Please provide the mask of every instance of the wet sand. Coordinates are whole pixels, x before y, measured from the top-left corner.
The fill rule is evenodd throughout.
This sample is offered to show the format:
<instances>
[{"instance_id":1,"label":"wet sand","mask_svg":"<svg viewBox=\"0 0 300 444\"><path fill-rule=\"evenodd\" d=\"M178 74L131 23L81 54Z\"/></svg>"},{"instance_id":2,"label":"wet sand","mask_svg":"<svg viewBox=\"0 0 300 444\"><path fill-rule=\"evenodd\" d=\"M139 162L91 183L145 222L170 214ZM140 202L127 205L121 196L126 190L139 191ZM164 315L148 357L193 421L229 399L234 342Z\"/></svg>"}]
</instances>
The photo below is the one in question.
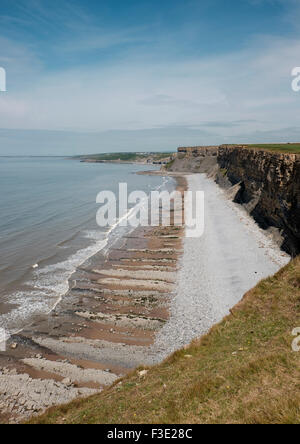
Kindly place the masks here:
<instances>
[{"instance_id":1,"label":"wet sand","mask_svg":"<svg viewBox=\"0 0 300 444\"><path fill-rule=\"evenodd\" d=\"M263 278L273 274L291 259L282 252L267 233L262 231L242 208L231 202L226 193L204 175L196 174L185 177L177 174L178 188L183 192L187 186L192 190L205 191L205 231L203 236L197 239L184 237L184 228L173 227L139 228L130 235L119 240L108 253L100 252L78 270L70 279L70 291L50 315L41 317L19 335L11 338L6 353L0 353L0 422L15 422L41 412L50 406L67 402L79 396L87 396L114 382L121 376L141 365L150 365L160 361L171 352L183 346L207 331L213 325L222 319L250 288Z\"/></svg>"},{"instance_id":2,"label":"wet sand","mask_svg":"<svg viewBox=\"0 0 300 444\"><path fill-rule=\"evenodd\" d=\"M167 322L178 269L178 260L182 253L183 227L159 227L138 228L131 234L118 240L108 252L101 251L82 266L74 273L69 282L70 289L52 313L35 319L34 323L17 335L11 337L7 344L7 351L0 354L0 422L19 422L32 415L40 413L50 406L64 403L81 396L87 396L99 391L136 367L153 363L154 359L151 350L157 333ZM178 189L182 191L186 190L186 180L178 177Z\"/></svg>"}]
</instances>

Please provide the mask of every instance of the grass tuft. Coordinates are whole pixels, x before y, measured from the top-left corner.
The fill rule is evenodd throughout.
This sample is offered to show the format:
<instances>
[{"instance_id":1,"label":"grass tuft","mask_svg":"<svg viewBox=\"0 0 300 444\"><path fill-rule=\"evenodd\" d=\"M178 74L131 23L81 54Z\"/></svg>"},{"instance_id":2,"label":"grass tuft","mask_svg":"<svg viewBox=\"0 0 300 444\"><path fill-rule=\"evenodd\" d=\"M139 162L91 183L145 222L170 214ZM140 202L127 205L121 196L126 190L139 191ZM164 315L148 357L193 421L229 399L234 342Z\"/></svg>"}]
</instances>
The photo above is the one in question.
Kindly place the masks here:
<instances>
[{"instance_id":1,"label":"grass tuft","mask_svg":"<svg viewBox=\"0 0 300 444\"><path fill-rule=\"evenodd\" d=\"M276 152L288 154L300 154L300 143L289 143L285 144L260 144L246 145L251 148L264 149L264 150Z\"/></svg>"},{"instance_id":2,"label":"grass tuft","mask_svg":"<svg viewBox=\"0 0 300 444\"><path fill-rule=\"evenodd\" d=\"M53 408L40 417L34 418L29 423L39 424L60 423L135 424L146 423L150 424L197 423L265 423L300 423L300 380L299 376L300 354L292 351L293 329L300 326L300 256L272 277L261 282L252 290L245 295L243 299L222 322L212 328L208 334L192 342L190 346L173 354L161 364L150 368L146 378L140 379L136 370L123 379L121 385L117 383L100 394L84 400L78 400L65 406Z\"/></svg>"}]
</instances>

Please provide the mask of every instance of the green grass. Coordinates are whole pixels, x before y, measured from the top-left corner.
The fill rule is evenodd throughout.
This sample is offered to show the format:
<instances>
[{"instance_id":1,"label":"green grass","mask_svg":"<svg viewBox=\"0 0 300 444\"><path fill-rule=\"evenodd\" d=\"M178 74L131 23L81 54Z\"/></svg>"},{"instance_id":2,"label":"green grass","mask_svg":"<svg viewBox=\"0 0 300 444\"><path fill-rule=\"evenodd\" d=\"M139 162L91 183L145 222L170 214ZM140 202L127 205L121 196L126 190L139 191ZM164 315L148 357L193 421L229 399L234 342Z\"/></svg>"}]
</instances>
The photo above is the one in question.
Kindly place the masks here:
<instances>
[{"instance_id":1,"label":"green grass","mask_svg":"<svg viewBox=\"0 0 300 444\"><path fill-rule=\"evenodd\" d=\"M167 163L165 167L166 169L167 170L168 170L172 167L175 162L175 159L172 159L171 161Z\"/></svg>"},{"instance_id":2,"label":"green grass","mask_svg":"<svg viewBox=\"0 0 300 444\"><path fill-rule=\"evenodd\" d=\"M300 154L300 143L297 143L293 144L259 144L247 145L248 147L262 149L269 151L284 153L295 154Z\"/></svg>"},{"instance_id":3,"label":"green grass","mask_svg":"<svg viewBox=\"0 0 300 444\"><path fill-rule=\"evenodd\" d=\"M101 161L118 161L118 160L126 162L131 162L139 160L147 159L151 157L155 160L160 160L169 157L172 153L143 153L129 152L125 153L123 152L121 153L107 153L87 155L77 156L73 158L80 159L87 159Z\"/></svg>"},{"instance_id":4,"label":"green grass","mask_svg":"<svg viewBox=\"0 0 300 444\"><path fill-rule=\"evenodd\" d=\"M81 423L97 424L132 423L167 424L180 423L300 423L300 353L292 351L292 330L300 325L300 256L273 277L266 279L245 295L244 299L232 310L232 314L212 329L209 333L186 348L176 352L161 364L150 368L146 376L142 377L135 371L100 394L84 400L78 400L67 405L51 409L42 416L31 420L35 424L62 423L74 424Z\"/></svg>"}]
</instances>

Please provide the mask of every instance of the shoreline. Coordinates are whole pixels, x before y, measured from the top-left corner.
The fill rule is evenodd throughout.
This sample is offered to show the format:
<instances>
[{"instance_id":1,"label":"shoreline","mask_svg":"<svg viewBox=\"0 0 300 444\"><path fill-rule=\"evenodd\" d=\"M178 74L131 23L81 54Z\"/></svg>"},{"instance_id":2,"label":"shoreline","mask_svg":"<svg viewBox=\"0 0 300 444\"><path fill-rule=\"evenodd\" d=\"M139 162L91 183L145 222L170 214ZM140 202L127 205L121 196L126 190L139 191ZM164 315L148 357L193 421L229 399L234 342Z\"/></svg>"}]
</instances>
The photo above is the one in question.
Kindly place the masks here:
<instances>
[{"instance_id":1,"label":"shoreline","mask_svg":"<svg viewBox=\"0 0 300 444\"><path fill-rule=\"evenodd\" d=\"M260 228L244 208L231 201L225 191L216 184L212 178L208 178L205 174L187 175L188 189L194 191L201 190L205 192L205 228L204 235L200 238L184 238L183 249L176 285L176 290L171 306L171 315L167 324L158 332L154 349L158 356L156 363L161 362L177 350L187 346L194 340L198 339L208 332L212 327L222 321L242 299L246 293L256 286L260 281L274 274L290 262L291 257L280 249L271 235Z\"/></svg>"},{"instance_id":2,"label":"shoreline","mask_svg":"<svg viewBox=\"0 0 300 444\"><path fill-rule=\"evenodd\" d=\"M68 239L62 242L68 242L72 239L81 236L76 246L70 245L67 247L68 255L64 255L63 250L59 250L63 243L54 244L56 249L53 255L45 255L41 253L42 258L36 258L30 263L35 265L26 265L25 271L18 279L12 278L11 282L7 288L4 286L0 315L7 314L6 318L1 320L1 326L11 335L20 333L23 329L28 327L34 320L42 314L49 315L56 307L69 290L69 281L74 272L101 250L107 248L113 237L118 236L118 227L123 219L129 218L133 209L129 209L127 214L106 231L99 230L100 236L91 237L91 241L85 239L84 233L97 228L83 227L74 234L71 230L72 236ZM36 309L34 304L28 305L27 298L31 298L31 292L37 300ZM57 280L52 278L50 282L49 281L52 276L60 276ZM129 174L137 174L135 171ZM23 292L26 297L22 297ZM91 219L95 219L94 215ZM46 273L45 269L49 269Z\"/></svg>"},{"instance_id":3,"label":"shoreline","mask_svg":"<svg viewBox=\"0 0 300 444\"><path fill-rule=\"evenodd\" d=\"M12 336L8 342L6 352L0 354L0 391L7 394L0 396L0 422L19 422L43 411L50 406L64 403L81 396L87 396L97 392L137 366L149 363L148 353L154 341L156 331L167 321L170 298L177 269L177 259L181 252L181 235L176 228L175 236L172 228L150 227L145 229L139 229L117 240L115 245L106 253L103 249L83 263L69 279L69 290L56 304L56 308L46 315L41 316L20 334ZM178 188L185 188L184 179L179 180Z\"/></svg>"},{"instance_id":4,"label":"shoreline","mask_svg":"<svg viewBox=\"0 0 300 444\"><path fill-rule=\"evenodd\" d=\"M5 401L7 409L0 416L0 421L18 422L41 412L50 406L65 403L81 396L88 396L98 392L135 368L152 365L163 360L171 353L206 332L227 314L240 299L262 278L272 274L289 261L289 257L278 248L245 211L229 200L225 192L205 175L172 173L161 171L154 174L174 176L177 181L177 189L183 191L188 188L194 190L204 189L208 197L207 212L208 231L202 239L184 239L184 229L156 227L140 228L118 240L109 252L100 251L76 271L70 279L70 289L51 314L40 318L29 328L11 339L10 345L17 345L16 349L8 349L5 368L0 375L0 385L9 394ZM238 239L232 247L232 239L224 243L224 238L229 237L232 230ZM230 229L229 233L223 230L222 221ZM29 398L29 404L22 405L25 396ZM10 412L12 400L16 407ZM248 256L241 261L245 250ZM0 354L0 368L4 364ZM239 246L241 239L247 243Z\"/></svg>"}]
</instances>

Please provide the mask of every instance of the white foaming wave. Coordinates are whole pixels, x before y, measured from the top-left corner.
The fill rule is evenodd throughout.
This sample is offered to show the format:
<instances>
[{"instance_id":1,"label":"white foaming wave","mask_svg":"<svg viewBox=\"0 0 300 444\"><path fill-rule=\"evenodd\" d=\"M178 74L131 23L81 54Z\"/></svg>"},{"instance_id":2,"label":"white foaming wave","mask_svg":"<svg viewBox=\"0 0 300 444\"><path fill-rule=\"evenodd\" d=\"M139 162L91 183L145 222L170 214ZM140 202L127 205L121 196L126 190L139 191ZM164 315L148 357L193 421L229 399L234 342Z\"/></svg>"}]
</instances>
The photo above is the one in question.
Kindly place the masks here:
<instances>
[{"instance_id":1,"label":"white foaming wave","mask_svg":"<svg viewBox=\"0 0 300 444\"><path fill-rule=\"evenodd\" d=\"M89 231L85 231L82 233L82 237L86 238L84 239L89 239L97 241L101 236L103 239L103 235L107 234L106 233L102 231L101 232L99 237L99 231L95 230L87 230Z\"/></svg>"},{"instance_id":2,"label":"white foaming wave","mask_svg":"<svg viewBox=\"0 0 300 444\"><path fill-rule=\"evenodd\" d=\"M93 230L85 231L83 237L95 240L94 244L80 250L75 253L65 260L61 262L33 269L33 279L26 283L33 289L21 292L19 291L10 295L10 301L19 307L4 315L0 316L0 325L4 328L11 334L15 334L21 331L19 324L38 315L48 315L55 309L69 289L69 280L74 272L89 259L105 248L108 244L110 237L126 218L128 223L138 210L139 204L132 208L122 217L118 219L112 227L106 232ZM154 189L158 190L164 187L170 178L164 177L162 183ZM149 200L149 196L144 199L145 203Z\"/></svg>"},{"instance_id":3,"label":"white foaming wave","mask_svg":"<svg viewBox=\"0 0 300 444\"><path fill-rule=\"evenodd\" d=\"M12 296L13 298L13 303L20 306L18 308L14 309L8 313L0 316L0 323L1 327L5 329L9 335L16 334L24 328L24 324L21 328L21 322L27 319L32 318L32 316L44 314L47 310L47 304L45 300L45 294L41 294L41 292L32 290L33 291L23 292L19 291L14 293Z\"/></svg>"},{"instance_id":4,"label":"white foaming wave","mask_svg":"<svg viewBox=\"0 0 300 444\"><path fill-rule=\"evenodd\" d=\"M92 245L80 250L72 255L66 260L55 264L47 265L39 269L34 269L33 274L34 278L26 284L33 289L13 293L10 297L11 302L19 307L4 315L0 316L0 325L8 330L10 334L14 334L18 331L21 331L19 327L20 323L37 315L43 315L51 313L60 302L62 298L69 290L69 279L78 267L88 260L92 256L103 249L107 243L107 238L101 240Z\"/></svg>"}]
</instances>

